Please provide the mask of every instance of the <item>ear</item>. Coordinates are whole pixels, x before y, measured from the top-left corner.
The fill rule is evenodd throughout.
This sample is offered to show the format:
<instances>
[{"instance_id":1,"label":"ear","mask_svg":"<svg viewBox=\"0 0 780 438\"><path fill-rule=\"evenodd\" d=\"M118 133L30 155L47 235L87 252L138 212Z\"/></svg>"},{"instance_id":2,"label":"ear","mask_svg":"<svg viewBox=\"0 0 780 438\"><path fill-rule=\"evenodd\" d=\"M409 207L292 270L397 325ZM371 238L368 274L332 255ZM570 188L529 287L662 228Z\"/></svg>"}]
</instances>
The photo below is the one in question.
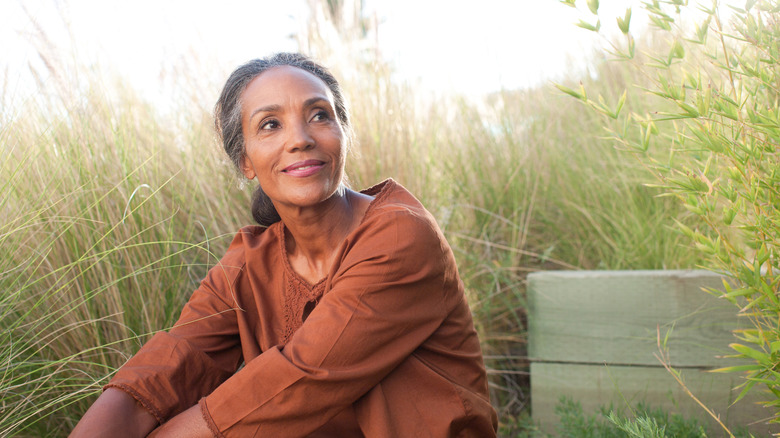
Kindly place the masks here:
<instances>
[{"instance_id":1,"label":"ear","mask_svg":"<svg viewBox=\"0 0 780 438\"><path fill-rule=\"evenodd\" d=\"M256 173L252 164L248 158L245 153L241 159L241 163L240 167L242 172L246 178L251 180L256 177Z\"/></svg>"}]
</instances>

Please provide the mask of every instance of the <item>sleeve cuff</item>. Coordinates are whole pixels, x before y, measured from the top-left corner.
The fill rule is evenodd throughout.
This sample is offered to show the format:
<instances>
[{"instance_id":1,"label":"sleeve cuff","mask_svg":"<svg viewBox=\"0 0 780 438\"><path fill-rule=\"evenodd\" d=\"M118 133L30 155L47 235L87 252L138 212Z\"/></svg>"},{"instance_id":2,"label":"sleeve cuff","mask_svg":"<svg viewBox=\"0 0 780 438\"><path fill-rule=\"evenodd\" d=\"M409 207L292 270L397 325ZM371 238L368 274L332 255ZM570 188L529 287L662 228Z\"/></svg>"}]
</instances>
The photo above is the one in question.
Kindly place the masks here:
<instances>
[{"instance_id":1,"label":"sleeve cuff","mask_svg":"<svg viewBox=\"0 0 780 438\"><path fill-rule=\"evenodd\" d=\"M224 438L224 436L219 430L213 420L208 410L205 397L199 400L199 405L203 419L204 419L212 433L214 437L219 438Z\"/></svg>"},{"instance_id":2,"label":"sleeve cuff","mask_svg":"<svg viewBox=\"0 0 780 438\"><path fill-rule=\"evenodd\" d=\"M159 424L163 424L164 420L160 410L151 402L142 397L138 392L128 385L123 384L109 383L103 387L103 391L104 391L110 388L114 388L123 391L135 399L139 404L153 415Z\"/></svg>"}]
</instances>

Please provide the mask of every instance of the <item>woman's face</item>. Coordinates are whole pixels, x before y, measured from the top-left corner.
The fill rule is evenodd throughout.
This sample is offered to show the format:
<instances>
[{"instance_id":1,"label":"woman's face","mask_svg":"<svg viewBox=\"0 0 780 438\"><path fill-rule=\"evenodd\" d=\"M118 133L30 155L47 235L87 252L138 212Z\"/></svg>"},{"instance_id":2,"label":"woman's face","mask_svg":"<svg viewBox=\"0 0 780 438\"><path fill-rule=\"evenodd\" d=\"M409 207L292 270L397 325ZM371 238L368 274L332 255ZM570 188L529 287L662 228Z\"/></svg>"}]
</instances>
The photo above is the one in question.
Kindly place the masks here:
<instances>
[{"instance_id":1,"label":"woman's face","mask_svg":"<svg viewBox=\"0 0 780 438\"><path fill-rule=\"evenodd\" d=\"M242 128L245 144L245 155L242 160L242 171L247 178L252 179L256 177L263 190L274 203L277 209L314 206L328 199L336 192L343 179L346 151L345 136L336 114L332 94L326 84L314 75L295 67L281 66L269 69L252 80L242 94Z\"/></svg>"}]
</instances>

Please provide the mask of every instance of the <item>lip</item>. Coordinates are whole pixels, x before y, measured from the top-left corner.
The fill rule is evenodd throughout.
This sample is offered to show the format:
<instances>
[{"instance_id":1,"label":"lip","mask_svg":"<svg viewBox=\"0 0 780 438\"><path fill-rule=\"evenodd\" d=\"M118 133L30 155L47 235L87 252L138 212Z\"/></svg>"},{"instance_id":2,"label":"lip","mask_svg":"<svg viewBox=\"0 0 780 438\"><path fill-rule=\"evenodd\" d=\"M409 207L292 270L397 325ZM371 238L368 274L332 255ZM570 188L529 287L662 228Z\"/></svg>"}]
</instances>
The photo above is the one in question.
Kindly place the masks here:
<instances>
[{"instance_id":1,"label":"lip","mask_svg":"<svg viewBox=\"0 0 780 438\"><path fill-rule=\"evenodd\" d=\"M304 177L312 175L316 173L324 167L325 163L322 161L310 159L297 162L283 169L282 172L288 175L298 177Z\"/></svg>"}]
</instances>

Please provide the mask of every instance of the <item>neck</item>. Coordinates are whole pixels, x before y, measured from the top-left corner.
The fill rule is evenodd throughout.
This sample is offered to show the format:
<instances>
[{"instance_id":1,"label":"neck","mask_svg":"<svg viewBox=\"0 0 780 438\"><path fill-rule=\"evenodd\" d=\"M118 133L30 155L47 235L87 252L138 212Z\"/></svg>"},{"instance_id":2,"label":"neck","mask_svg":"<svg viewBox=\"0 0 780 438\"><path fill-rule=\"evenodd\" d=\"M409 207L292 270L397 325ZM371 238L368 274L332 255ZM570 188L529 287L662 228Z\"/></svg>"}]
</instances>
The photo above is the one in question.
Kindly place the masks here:
<instances>
[{"instance_id":1,"label":"neck","mask_svg":"<svg viewBox=\"0 0 780 438\"><path fill-rule=\"evenodd\" d=\"M344 188L336 192L331 198L319 205L313 207L289 209L282 208L278 210L281 218L287 230L285 242L289 261L295 270L301 275L309 280L315 281L325 276L328 269L331 265L337 249L346 237L359 223L368 204L363 195Z\"/></svg>"}]
</instances>

